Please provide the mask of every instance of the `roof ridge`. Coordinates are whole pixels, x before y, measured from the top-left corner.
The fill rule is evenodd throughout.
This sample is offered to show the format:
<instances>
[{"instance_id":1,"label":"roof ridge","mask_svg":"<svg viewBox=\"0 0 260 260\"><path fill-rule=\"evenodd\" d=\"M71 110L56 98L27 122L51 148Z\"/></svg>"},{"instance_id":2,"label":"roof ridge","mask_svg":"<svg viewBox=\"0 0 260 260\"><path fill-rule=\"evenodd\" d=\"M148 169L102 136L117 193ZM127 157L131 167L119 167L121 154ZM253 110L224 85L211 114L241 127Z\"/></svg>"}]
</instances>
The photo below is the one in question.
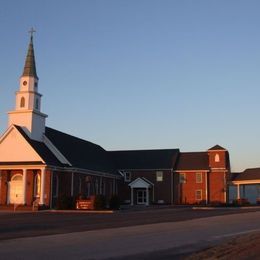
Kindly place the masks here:
<instances>
[{"instance_id":1,"label":"roof ridge","mask_svg":"<svg viewBox=\"0 0 260 260\"><path fill-rule=\"evenodd\" d=\"M55 131L59 133L70 137L84 142L94 145L99 147L105 151L106 151L103 147L97 144L90 141L86 140L82 138L77 137L71 134L66 133L53 128L49 127L46 126L46 129L48 129L52 131Z\"/></svg>"}]
</instances>

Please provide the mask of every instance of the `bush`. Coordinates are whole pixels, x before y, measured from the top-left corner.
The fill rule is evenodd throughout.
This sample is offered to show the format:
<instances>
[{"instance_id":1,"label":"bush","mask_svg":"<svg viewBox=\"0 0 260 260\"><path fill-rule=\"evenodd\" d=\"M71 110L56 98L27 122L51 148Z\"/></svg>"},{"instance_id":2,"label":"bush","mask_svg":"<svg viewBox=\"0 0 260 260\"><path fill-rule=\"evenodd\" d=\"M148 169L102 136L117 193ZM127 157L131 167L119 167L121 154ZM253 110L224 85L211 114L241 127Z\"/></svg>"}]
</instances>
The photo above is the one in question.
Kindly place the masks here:
<instances>
[{"instance_id":1,"label":"bush","mask_svg":"<svg viewBox=\"0 0 260 260\"><path fill-rule=\"evenodd\" d=\"M94 202L94 209L97 210L101 210L106 208L106 199L104 195L96 195Z\"/></svg>"},{"instance_id":2,"label":"bush","mask_svg":"<svg viewBox=\"0 0 260 260\"><path fill-rule=\"evenodd\" d=\"M110 209L117 210L120 208L120 200L119 196L115 195L112 195L111 199L110 197L109 205Z\"/></svg>"},{"instance_id":3,"label":"bush","mask_svg":"<svg viewBox=\"0 0 260 260\"><path fill-rule=\"evenodd\" d=\"M70 209L74 209L75 207L75 198L70 196L63 195L59 197L58 196L57 205L57 209L63 210Z\"/></svg>"}]
</instances>

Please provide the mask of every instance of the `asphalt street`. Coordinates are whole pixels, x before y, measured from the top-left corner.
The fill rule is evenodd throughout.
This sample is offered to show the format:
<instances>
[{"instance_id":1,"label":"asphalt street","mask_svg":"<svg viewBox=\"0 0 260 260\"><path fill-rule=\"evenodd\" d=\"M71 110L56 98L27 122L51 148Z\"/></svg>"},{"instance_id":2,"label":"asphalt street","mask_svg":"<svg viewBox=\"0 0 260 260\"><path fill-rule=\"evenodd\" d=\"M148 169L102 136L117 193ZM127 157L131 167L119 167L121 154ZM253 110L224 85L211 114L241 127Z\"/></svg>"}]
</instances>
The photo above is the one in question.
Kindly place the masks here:
<instances>
[{"instance_id":1,"label":"asphalt street","mask_svg":"<svg viewBox=\"0 0 260 260\"><path fill-rule=\"evenodd\" d=\"M251 209L229 209L201 210L203 209L194 210L190 207L186 208L173 208L159 208L155 209L151 208L138 210L124 210L111 214L91 214L83 212L52 212L16 213L0 213L0 240L12 239L14 238L40 236L44 235L59 234L92 230L101 229L123 227L157 223L181 221L220 215L243 213L245 212L259 210L255 208Z\"/></svg>"},{"instance_id":2,"label":"asphalt street","mask_svg":"<svg viewBox=\"0 0 260 260\"><path fill-rule=\"evenodd\" d=\"M0 244L1 259L101 259L109 259L113 258L124 259L129 258L142 259L142 256L151 254L155 256L162 251L170 251L177 256L186 253L203 248L211 243L215 243L236 235L260 231L260 211L240 214L232 214L190 219L183 221L176 221L116 228L109 228L78 232L35 237L29 237L16 239L2 240Z\"/></svg>"}]
</instances>

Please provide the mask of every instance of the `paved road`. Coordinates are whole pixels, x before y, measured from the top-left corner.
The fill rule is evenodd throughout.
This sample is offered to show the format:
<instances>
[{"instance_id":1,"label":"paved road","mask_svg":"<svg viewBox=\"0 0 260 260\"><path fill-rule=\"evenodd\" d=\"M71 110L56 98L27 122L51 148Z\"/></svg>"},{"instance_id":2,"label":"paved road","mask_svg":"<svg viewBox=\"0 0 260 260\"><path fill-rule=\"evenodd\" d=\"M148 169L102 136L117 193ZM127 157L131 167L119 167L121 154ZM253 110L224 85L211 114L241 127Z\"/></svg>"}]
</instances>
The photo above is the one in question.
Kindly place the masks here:
<instances>
[{"instance_id":1,"label":"paved road","mask_svg":"<svg viewBox=\"0 0 260 260\"><path fill-rule=\"evenodd\" d=\"M114 214L105 214L71 213L59 213L47 212L25 213L0 213L0 240L13 239L13 238L28 237L46 235L67 233L81 231L130 226L159 223L168 222L173 222L194 219L219 215L234 214L250 211L254 211L258 208L249 209L251 210L241 209L227 209L205 210L194 210L191 208L165 208L151 209L132 211L125 210Z\"/></svg>"},{"instance_id":2,"label":"paved road","mask_svg":"<svg viewBox=\"0 0 260 260\"><path fill-rule=\"evenodd\" d=\"M248 212L250 213L226 215L175 222L142 225L136 226L96 230L29 238L23 238L7 240L1 240L0 245L1 259L99 259L106 259L110 258L129 259L143 259L148 253L149 259L163 258L159 257L161 251L171 252L172 255L177 255L201 248L209 244L229 237L238 234L260 231L260 212Z\"/></svg>"}]
</instances>

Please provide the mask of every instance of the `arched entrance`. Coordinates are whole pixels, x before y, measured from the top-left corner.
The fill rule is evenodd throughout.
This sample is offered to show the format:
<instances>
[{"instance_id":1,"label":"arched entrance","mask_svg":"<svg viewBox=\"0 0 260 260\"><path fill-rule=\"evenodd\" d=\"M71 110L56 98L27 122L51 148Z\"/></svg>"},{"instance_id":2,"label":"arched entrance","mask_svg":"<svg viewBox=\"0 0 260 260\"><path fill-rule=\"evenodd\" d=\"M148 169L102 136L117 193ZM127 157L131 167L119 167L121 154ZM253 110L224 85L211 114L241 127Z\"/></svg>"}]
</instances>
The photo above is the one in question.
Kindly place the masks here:
<instances>
[{"instance_id":1,"label":"arched entrance","mask_svg":"<svg viewBox=\"0 0 260 260\"><path fill-rule=\"evenodd\" d=\"M8 192L9 204L22 204L23 202L23 179L22 175L18 174L16 175L14 175L9 183L9 184Z\"/></svg>"}]
</instances>

